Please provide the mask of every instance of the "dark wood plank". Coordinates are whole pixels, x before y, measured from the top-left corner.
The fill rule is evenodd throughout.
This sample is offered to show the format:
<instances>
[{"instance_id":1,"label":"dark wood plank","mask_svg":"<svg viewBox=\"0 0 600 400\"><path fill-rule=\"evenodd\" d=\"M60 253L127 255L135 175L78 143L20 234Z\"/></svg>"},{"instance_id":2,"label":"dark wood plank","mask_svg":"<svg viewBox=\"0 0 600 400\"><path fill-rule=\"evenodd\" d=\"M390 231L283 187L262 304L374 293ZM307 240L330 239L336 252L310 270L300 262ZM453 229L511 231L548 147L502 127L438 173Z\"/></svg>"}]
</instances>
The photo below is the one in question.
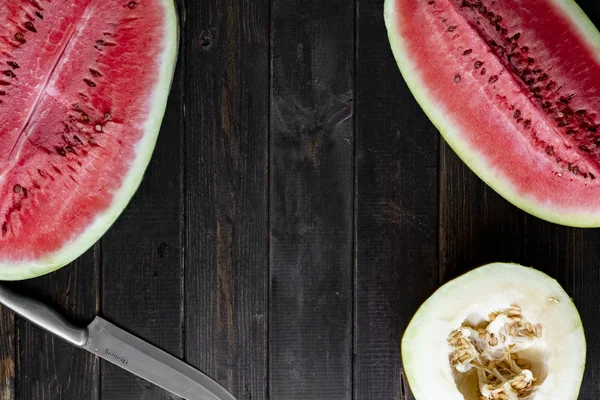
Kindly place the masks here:
<instances>
[{"instance_id":1,"label":"dark wood plank","mask_svg":"<svg viewBox=\"0 0 600 400\"><path fill-rule=\"evenodd\" d=\"M356 128L357 134L357 203L356 322L355 399L407 399L408 390L401 366L400 342L403 331L421 302L435 289L438 279L437 267L438 261L438 202L438 135L416 103L404 82L391 53L383 20L383 1L358 0L357 17L357 104Z\"/></svg>"},{"instance_id":2,"label":"dark wood plank","mask_svg":"<svg viewBox=\"0 0 600 400\"><path fill-rule=\"evenodd\" d=\"M272 4L272 54L271 147L271 231L270 392L272 399L349 399L352 391L352 345L353 173L353 105L354 3L342 0L318 1L274 0Z\"/></svg>"},{"instance_id":3,"label":"dark wood plank","mask_svg":"<svg viewBox=\"0 0 600 400\"><path fill-rule=\"evenodd\" d=\"M115 324L148 341L177 357L183 357L183 303L182 280L183 258L182 254L183 212L183 167L181 163L183 147L183 96L184 86L182 68L184 56L180 56L179 65L173 84L166 113L153 157L144 179L129 206L102 240L102 278L101 287L102 301L101 310L104 317ZM175 399L173 395L109 363L101 361L101 391L103 400L137 399L142 400ZM179 18L185 22L182 11Z\"/></svg>"},{"instance_id":4,"label":"dark wood plank","mask_svg":"<svg viewBox=\"0 0 600 400\"><path fill-rule=\"evenodd\" d=\"M5 400L15 400L15 374L16 352L16 340L15 315L3 307L0 311L0 374L0 399Z\"/></svg>"},{"instance_id":5,"label":"dark wood plank","mask_svg":"<svg viewBox=\"0 0 600 400\"><path fill-rule=\"evenodd\" d=\"M440 285L453 278L476 267L487 263L499 261L510 262L521 262L525 243L523 224L524 213L506 201L469 170L440 136Z\"/></svg>"},{"instance_id":6,"label":"dark wood plank","mask_svg":"<svg viewBox=\"0 0 600 400\"><path fill-rule=\"evenodd\" d=\"M16 399L23 400L89 399L94 400L99 399L99 361L88 352L76 348L53 335L36 327L22 319L17 318L18 352L16 378ZM21 283L19 290L50 305L76 324L86 326L96 316L98 309L99 266L98 262L99 250L97 245L71 265L51 274Z\"/></svg>"},{"instance_id":7,"label":"dark wood plank","mask_svg":"<svg viewBox=\"0 0 600 400\"><path fill-rule=\"evenodd\" d=\"M240 399L267 399L267 374L268 226L268 196L267 171L269 88L269 4L267 0L206 0L189 3L186 36L187 137L186 146L186 297L186 359L221 383Z\"/></svg>"}]
</instances>

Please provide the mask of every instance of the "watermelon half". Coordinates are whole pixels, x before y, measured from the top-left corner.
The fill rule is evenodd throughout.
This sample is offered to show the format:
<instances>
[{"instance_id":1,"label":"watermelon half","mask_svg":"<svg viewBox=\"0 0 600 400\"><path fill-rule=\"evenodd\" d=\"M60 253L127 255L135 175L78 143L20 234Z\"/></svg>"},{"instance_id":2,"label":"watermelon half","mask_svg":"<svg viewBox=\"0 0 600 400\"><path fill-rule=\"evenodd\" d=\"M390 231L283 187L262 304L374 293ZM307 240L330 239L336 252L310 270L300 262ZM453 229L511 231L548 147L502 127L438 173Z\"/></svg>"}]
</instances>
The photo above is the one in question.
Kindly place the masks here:
<instances>
[{"instance_id":1,"label":"watermelon half","mask_svg":"<svg viewBox=\"0 0 600 400\"><path fill-rule=\"evenodd\" d=\"M473 171L502 196L523 210L548 221L571 226L600 227L600 34L578 5L570 0L385 0L385 17L392 49L404 78L418 102L452 148Z\"/></svg>"},{"instance_id":2,"label":"watermelon half","mask_svg":"<svg viewBox=\"0 0 600 400\"><path fill-rule=\"evenodd\" d=\"M16 280L42 275L65 265L78 257L95 243L107 230L126 206L139 185L155 146L173 76L178 46L178 25L173 0L0 0L0 280Z\"/></svg>"}]
</instances>

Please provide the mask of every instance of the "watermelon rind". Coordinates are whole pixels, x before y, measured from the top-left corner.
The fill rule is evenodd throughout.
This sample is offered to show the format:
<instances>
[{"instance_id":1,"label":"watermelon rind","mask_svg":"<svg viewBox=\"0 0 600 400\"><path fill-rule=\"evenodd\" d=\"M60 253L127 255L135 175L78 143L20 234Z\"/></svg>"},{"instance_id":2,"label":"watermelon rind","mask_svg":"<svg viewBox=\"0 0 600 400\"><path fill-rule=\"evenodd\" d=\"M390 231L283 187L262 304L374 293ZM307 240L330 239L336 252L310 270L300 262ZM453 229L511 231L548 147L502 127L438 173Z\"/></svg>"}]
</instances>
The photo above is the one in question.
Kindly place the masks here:
<instances>
[{"instance_id":1,"label":"watermelon rind","mask_svg":"<svg viewBox=\"0 0 600 400\"><path fill-rule=\"evenodd\" d=\"M124 178L121 187L115 194L111 205L96 217L92 224L73 240L65 244L58 250L39 259L14 262L0 262L0 280L9 281L23 280L38 277L60 269L77 259L87 250L97 243L118 218L127 206L140 185L153 154L166 110L168 97L171 90L178 56L179 42L179 23L175 5L173 0L162 0L161 3L165 13L165 31L162 43L164 47L161 62L159 75L152 96L150 109L147 120L144 124L144 133L136 147L136 155L127 174Z\"/></svg>"},{"instance_id":2,"label":"watermelon rind","mask_svg":"<svg viewBox=\"0 0 600 400\"><path fill-rule=\"evenodd\" d=\"M403 0L385 0L384 9L384 18L392 51L403 78L419 105L450 147L475 174L500 195L515 206L528 213L546 221L562 225L585 228L600 227L600 209L592 211L584 210L565 211L556 209L551 202L543 202L519 192L504 178L501 173L490 166L477 150L461 139L460 127L453 123L452 118L444 113L443 106L435 102L429 94L426 83L419 76L418 67L408 55L405 39L397 31L399 20L395 8L396 3ZM600 32L577 3L571 0L549 0L557 7L580 33L581 37L600 60Z\"/></svg>"}]
</instances>

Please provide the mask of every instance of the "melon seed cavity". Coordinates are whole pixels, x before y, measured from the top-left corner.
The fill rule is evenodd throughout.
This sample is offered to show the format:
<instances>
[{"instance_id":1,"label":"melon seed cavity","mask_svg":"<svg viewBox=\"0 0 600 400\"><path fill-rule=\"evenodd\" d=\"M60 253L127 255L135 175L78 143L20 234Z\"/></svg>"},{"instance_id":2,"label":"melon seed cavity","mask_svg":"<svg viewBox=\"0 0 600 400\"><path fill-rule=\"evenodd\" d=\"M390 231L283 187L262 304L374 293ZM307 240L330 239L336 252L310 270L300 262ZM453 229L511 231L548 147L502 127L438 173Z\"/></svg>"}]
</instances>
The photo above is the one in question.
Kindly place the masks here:
<instances>
[{"instance_id":1,"label":"melon seed cavity","mask_svg":"<svg viewBox=\"0 0 600 400\"><path fill-rule=\"evenodd\" d=\"M464 397L469 400L486 400L490 399L515 400L531 400L545 377L545 365L542 354L535 350L544 347L542 325L528 322L521 312L519 305L512 305L508 309L491 313L485 321L475 326L465 321L461 327L451 332L447 340L451 348L449 362L459 383L467 374L478 384L477 391L479 397Z\"/></svg>"}]
</instances>

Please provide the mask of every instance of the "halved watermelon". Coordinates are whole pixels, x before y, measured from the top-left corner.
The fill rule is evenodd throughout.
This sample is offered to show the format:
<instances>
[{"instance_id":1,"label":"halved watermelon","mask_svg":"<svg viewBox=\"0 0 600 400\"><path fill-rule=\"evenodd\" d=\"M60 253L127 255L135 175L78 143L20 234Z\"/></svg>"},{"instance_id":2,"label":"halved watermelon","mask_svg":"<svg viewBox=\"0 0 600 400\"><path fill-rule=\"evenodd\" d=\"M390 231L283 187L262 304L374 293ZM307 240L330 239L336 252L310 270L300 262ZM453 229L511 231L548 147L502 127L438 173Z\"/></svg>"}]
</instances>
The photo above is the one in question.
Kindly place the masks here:
<instances>
[{"instance_id":1,"label":"halved watermelon","mask_svg":"<svg viewBox=\"0 0 600 400\"><path fill-rule=\"evenodd\" d=\"M417 100L448 143L469 167L495 190L518 207L545 220L566 225L585 227L600 227L600 33L573 0L385 0L385 17L392 49L404 77Z\"/></svg>"},{"instance_id":2,"label":"halved watermelon","mask_svg":"<svg viewBox=\"0 0 600 400\"><path fill-rule=\"evenodd\" d=\"M0 280L15 280L38 276L59 268L77 258L102 236L122 211L138 187L155 146L173 76L178 46L178 26L173 0L0 0L0 192Z\"/></svg>"}]
</instances>

